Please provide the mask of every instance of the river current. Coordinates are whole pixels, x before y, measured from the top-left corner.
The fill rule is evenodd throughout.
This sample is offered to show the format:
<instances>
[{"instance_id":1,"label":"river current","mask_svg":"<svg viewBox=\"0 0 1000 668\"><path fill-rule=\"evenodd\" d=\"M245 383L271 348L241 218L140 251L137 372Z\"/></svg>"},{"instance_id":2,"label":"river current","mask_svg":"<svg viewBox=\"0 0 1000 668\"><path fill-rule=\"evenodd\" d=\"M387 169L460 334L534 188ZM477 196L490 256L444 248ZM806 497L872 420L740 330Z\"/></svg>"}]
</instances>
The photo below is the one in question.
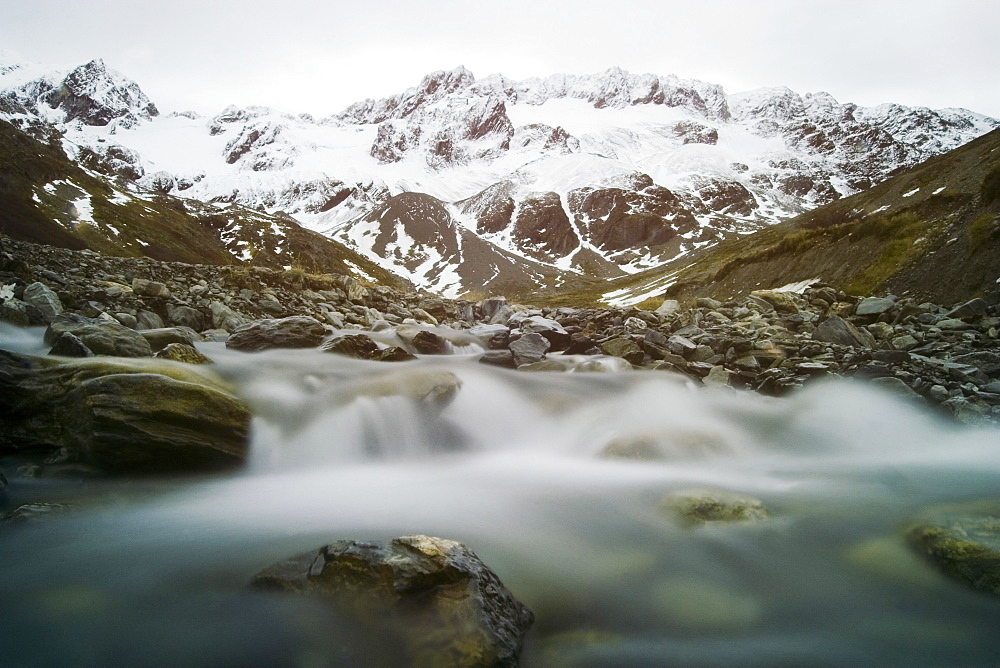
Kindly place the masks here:
<instances>
[{"instance_id":1,"label":"river current","mask_svg":"<svg viewBox=\"0 0 1000 668\"><path fill-rule=\"evenodd\" d=\"M663 372L523 373L480 365L475 354L428 357L405 363L366 362L311 351L231 352L219 344L200 344L255 412L251 461L241 473L192 479L95 481L11 479L10 503L61 502L74 511L21 526L0 526L0 663L13 666L126 665L243 666L369 665L366 642L336 628L319 601L252 591L246 584L256 572L275 561L341 539L374 540L421 533L461 541L478 554L537 616L522 653L523 666L988 666L1000 657L1000 600L947 580L906 546L902 533L909 524L934 507L1000 498L1000 430L957 426L882 392L846 381L818 383L780 400L725 388L703 389ZM694 487L737 492L761 499L771 516L762 522L684 526L663 509L665 495ZM2 347L36 353L34 333L3 329ZM652 460L607 456L635 452L656 451Z\"/></svg>"}]
</instances>

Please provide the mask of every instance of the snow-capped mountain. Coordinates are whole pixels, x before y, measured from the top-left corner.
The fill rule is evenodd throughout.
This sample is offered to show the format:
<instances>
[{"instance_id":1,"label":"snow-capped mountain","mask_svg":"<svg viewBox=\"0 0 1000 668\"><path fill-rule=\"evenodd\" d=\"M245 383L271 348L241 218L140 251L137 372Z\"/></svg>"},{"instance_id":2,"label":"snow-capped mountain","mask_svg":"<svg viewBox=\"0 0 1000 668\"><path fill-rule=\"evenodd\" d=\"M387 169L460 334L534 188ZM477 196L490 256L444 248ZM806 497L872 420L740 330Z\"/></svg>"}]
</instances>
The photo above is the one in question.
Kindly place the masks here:
<instances>
[{"instance_id":1,"label":"snow-capped mountain","mask_svg":"<svg viewBox=\"0 0 1000 668\"><path fill-rule=\"evenodd\" d=\"M654 267L727 235L750 232L789 216L866 189L897 172L964 143L1000 125L1000 121L961 109L934 110L889 104L869 109L839 102L826 93L801 95L782 87L729 95L718 85L671 76L635 75L616 68L590 76L559 75L515 82L497 74L478 80L465 68L428 74L418 86L385 99L361 101L326 119L291 115L263 107L229 108L210 118L188 112L160 115L136 84L96 61L67 72L47 73L28 65L0 66L0 113L20 127L43 120L62 130L64 148L85 166L140 188L223 205L232 203L290 215L305 226L328 235L420 286L452 297L468 292L515 292L552 286L576 277L609 278Z\"/></svg>"}]
</instances>

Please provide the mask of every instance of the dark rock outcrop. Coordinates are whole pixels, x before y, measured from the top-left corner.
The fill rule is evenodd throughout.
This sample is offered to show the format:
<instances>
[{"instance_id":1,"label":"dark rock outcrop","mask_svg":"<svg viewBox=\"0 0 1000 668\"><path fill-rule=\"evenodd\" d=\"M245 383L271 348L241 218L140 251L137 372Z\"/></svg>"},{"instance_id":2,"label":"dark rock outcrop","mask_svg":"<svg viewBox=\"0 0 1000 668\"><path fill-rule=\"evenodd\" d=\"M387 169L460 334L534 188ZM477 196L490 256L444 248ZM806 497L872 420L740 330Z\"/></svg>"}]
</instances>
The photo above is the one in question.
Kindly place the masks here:
<instances>
[{"instance_id":1,"label":"dark rock outcrop","mask_svg":"<svg viewBox=\"0 0 1000 668\"><path fill-rule=\"evenodd\" d=\"M326 327L316 319L308 316L292 316L287 318L260 320L238 327L226 341L226 347L246 352L255 352L277 348L313 348L320 345L327 333Z\"/></svg>"}]
</instances>

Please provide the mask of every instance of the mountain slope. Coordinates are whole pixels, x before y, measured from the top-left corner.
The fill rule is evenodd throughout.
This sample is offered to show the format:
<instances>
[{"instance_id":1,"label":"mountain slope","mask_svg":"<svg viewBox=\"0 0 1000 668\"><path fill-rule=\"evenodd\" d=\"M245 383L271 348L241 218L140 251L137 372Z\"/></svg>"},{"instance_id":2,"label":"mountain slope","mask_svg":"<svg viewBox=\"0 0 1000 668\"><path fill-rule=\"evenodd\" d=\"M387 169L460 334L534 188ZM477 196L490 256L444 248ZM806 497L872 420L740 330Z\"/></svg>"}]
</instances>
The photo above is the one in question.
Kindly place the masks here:
<instances>
[{"instance_id":1,"label":"mountain slope","mask_svg":"<svg viewBox=\"0 0 1000 668\"><path fill-rule=\"evenodd\" d=\"M0 120L0 232L13 238L76 249L89 248L113 255L145 256L160 260L218 264L250 263L273 268L293 266L315 272L351 274L401 288L408 285L398 277L327 237L303 228L287 216L270 215L233 205L215 206L125 187L70 161L62 150L60 138L55 132L37 138ZM48 131L48 126L34 126L35 133Z\"/></svg>"},{"instance_id":2,"label":"mountain slope","mask_svg":"<svg viewBox=\"0 0 1000 668\"><path fill-rule=\"evenodd\" d=\"M977 296L1000 295L1000 129L897 175L867 191L830 204L745 237L731 239L665 267L610 284L602 297L621 303L634 303L658 294L683 299L704 295L728 296L815 279L839 286L855 294L894 293L950 304ZM593 294L562 294L556 301L601 298Z\"/></svg>"},{"instance_id":3,"label":"mountain slope","mask_svg":"<svg viewBox=\"0 0 1000 668\"><path fill-rule=\"evenodd\" d=\"M537 291L541 285L586 285L596 280L619 279L661 266L730 237L756 231L782 219L870 188L873 184L999 126L1000 122L969 111L841 104L826 93L800 95L783 87L729 95L718 85L671 76L637 75L615 68L591 76L559 75L516 82L499 75L477 80L466 68L431 73L412 89L381 100L364 100L327 119L287 115L265 107L229 108L211 118L191 113L161 114L134 83L95 60L75 70L51 73L22 64L0 67L0 114L22 129L47 124L62 133L61 146L78 163L130 187L214 205L236 205L268 214L291 216L303 226L346 243L372 263L447 296L504 289L514 292ZM422 210L435 212L417 225Z\"/></svg>"}]
</instances>

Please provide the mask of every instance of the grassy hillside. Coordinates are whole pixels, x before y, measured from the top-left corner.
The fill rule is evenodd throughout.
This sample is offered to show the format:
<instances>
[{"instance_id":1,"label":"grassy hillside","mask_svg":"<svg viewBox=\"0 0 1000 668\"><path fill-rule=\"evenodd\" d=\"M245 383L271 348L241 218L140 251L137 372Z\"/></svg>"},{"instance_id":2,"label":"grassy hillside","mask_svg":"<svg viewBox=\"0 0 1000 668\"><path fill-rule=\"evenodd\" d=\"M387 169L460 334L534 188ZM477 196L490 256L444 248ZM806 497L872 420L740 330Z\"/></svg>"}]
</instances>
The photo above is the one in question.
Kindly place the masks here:
<instances>
[{"instance_id":1,"label":"grassy hillside","mask_svg":"<svg viewBox=\"0 0 1000 668\"><path fill-rule=\"evenodd\" d=\"M60 136L49 126L35 125L28 133L0 120L0 233L18 239L75 249L89 248L106 254L129 257L145 256L160 260L224 265L245 264L274 268L298 268L309 272L346 274L400 288L409 287L406 282L335 241L299 226L293 219L229 205L222 207L170 196L139 192L114 182L99 173L83 169L68 158L62 148Z\"/></svg>"},{"instance_id":2,"label":"grassy hillside","mask_svg":"<svg viewBox=\"0 0 1000 668\"><path fill-rule=\"evenodd\" d=\"M713 247L696 252L670 265L615 281L549 295L551 303L591 302L612 291L635 295L656 293L668 297L686 299L702 296L727 297L815 278L858 294L888 293L906 294L944 304L996 293L1000 274L1000 131L994 131L956 150L934 158L871 189L746 236L730 238Z\"/></svg>"}]
</instances>

